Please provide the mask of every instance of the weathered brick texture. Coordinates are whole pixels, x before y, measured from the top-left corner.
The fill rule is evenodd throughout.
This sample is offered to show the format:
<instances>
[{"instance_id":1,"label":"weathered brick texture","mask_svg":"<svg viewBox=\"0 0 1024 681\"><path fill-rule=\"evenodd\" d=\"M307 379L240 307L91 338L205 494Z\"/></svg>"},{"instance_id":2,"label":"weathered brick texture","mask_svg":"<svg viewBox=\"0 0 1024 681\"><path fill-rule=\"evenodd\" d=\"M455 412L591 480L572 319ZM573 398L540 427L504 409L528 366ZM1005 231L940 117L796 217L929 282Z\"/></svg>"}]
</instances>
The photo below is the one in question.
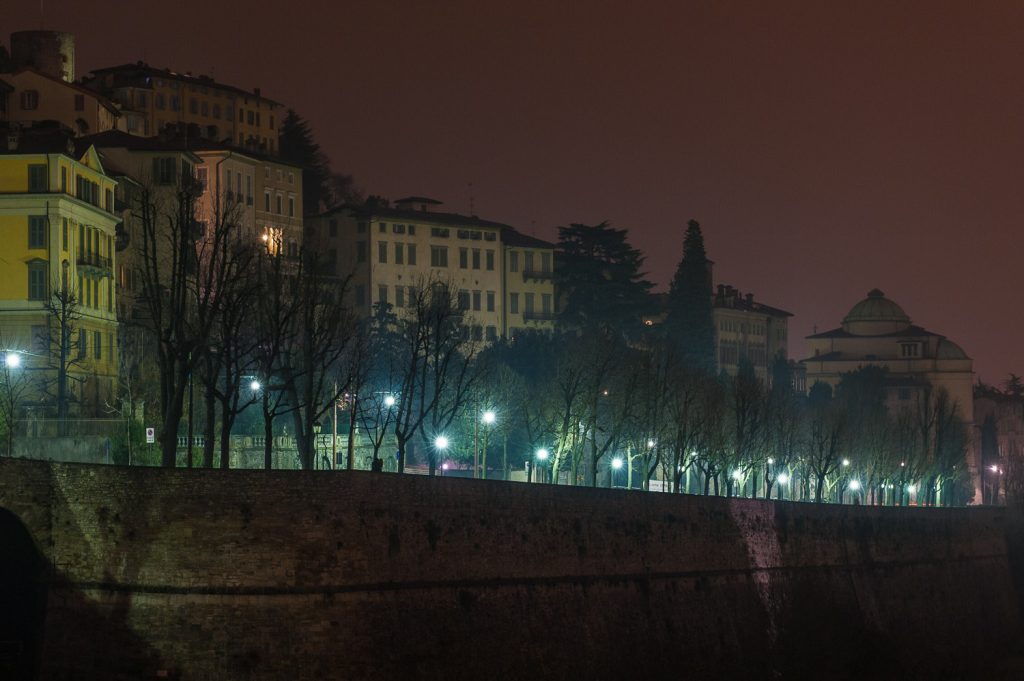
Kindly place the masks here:
<instances>
[{"instance_id":1,"label":"weathered brick texture","mask_svg":"<svg viewBox=\"0 0 1024 681\"><path fill-rule=\"evenodd\" d=\"M974 678L1001 670L1013 679L1022 646L1017 517L1000 509L887 509L736 500L357 472L159 470L0 460L0 503L30 535L44 563L45 598L34 661L43 679L343 679Z\"/></svg>"}]
</instances>

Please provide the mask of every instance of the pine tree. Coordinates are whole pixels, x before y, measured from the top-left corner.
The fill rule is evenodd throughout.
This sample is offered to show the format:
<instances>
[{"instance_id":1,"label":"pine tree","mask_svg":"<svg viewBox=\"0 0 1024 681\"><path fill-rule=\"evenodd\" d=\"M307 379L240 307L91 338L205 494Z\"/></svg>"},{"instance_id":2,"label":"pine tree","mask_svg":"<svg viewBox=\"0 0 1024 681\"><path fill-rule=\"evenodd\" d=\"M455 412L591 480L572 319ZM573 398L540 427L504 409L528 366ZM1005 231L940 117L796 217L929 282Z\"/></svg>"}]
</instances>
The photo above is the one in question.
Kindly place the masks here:
<instances>
[{"instance_id":1,"label":"pine tree","mask_svg":"<svg viewBox=\"0 0 1024 681\"><path fill-rule=\"evenodd\" d=\"M634 335L642 329L642 316L649 305L649 291L652 286L641 270L644 259L641 253L628 243L626 230L613 228L606 222L595 226L573 224L568 227L559 227L559 246L562 258L556 271L556 282L562 302L561 320L571 327L602 330L628 336Z\"/></svg>"},{"instance_id":2,"label":"pine tree","mask_svg":"<svg viewBox=\"0 0 1024 681\"><path fill-rule=\"evenodd\" d=\"M713 373L716 365L715 358L712 300L711 262L707 257L699 222L690 219L685 236L683 254L670 288L666 326L667 332L676 342L686 360L697 367Z\"/></svg>"},{"instance_id":3,"label":"pine tree","mask_svg":"<svg viewBox=\"0 0 1024 681\"><path fill-rule=\"evenodd\" d=\"M311 125L293 110L289 110L280 128L280 155L283 160L298 165L302 168L303 191L303 213L307 216L317 215L331 203L332 191L332 175L329 159L314 139Z\"/></svg>"}]
</instances>

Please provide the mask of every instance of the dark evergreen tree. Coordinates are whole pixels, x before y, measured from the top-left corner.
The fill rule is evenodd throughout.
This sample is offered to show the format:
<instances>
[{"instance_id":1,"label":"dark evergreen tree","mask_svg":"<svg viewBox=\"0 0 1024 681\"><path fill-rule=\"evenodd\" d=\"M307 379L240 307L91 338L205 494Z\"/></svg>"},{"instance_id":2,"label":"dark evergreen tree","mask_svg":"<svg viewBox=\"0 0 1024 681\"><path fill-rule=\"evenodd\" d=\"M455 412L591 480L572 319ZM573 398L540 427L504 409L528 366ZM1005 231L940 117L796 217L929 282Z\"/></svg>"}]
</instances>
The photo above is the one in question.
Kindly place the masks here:
<instances>
[{"instance_id":1,"label":"dark evergreen tree","mask_svg":"<svg viewBox=\"0 0 1024 681\"><path fill-rule=\"evenodd\" d=\"M293 110L289 110L280 127L280 155L283 160L298 165L302 168L303 191L303 213L307 216L316 215L331 204L333 195L332 188L333 179L329 159L316 142L310 124Z\"/></svg>"},{"instance_id":2,"label":"dark evergreen tree","mask_svg":"<svg viewBox=\"0 0 1024 681\"><path fill-rule=\"evenodd\" d=\"M628 243L626 230L613 228L606 222L593 226L573 224L568 227L559 227L559 244L561 260L556 270L556 282L562 304L560 319L571 327L602 330L630 336L637 334L643 327L642 316L649 307L649 292L652 286L641 270L644 260L642 254Z\"/></svg>"},{"instance_id":3,"label":"dark evergreen tree","mask_svg":"<svg viewBox=\"0 0 1024 681\"><path fill-rule=\"evenodd\" d=\"M699 222L690 219L684 240L683 256L678 266L670 288L666 324L666 331L677 343L685 360L706 371L714 371L716 365L715 356L712 299L711 261L707 257Z\"/></svg>"}]
</instances>

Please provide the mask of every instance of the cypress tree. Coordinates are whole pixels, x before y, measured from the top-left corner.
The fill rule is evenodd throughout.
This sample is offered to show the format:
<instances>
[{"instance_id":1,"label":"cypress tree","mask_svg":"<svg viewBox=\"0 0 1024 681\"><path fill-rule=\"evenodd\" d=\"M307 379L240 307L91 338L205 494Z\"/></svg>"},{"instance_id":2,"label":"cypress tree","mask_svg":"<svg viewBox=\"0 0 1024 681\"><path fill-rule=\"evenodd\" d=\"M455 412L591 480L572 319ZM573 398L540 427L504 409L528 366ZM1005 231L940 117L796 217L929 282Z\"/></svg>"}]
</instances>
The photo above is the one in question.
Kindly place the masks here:
<instances>
[{"instance_id":1,"label":"cypress tree","mask_svg":"<svg viewBox=\"0 0 1024 681\"><path fill-rule=\"evenodd\" d=\"M709 372L714 372L716 367L712 305L712 291L711 262L707 257L699 222L691 219L688 223L683 246L683 254L670 287L666 325L667 332L679 348L684 358L694 366Z\"/></svg>"}]
</instances>

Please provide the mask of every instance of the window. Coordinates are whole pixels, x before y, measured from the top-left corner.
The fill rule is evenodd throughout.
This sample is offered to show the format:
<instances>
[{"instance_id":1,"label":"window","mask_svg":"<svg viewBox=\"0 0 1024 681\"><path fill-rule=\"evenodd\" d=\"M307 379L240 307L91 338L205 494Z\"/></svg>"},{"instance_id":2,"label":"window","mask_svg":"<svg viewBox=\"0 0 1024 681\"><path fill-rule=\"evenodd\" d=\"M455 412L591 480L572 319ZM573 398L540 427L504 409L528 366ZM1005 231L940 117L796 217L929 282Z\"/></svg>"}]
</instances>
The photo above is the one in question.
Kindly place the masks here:
<instances>
[{"instance_id":1,"label":"window","mask_svg":"<svg viewBox=\"0 0 1024 681\"><path fill-rule=\"evenodd\" d=\"M541 294L542 302L542 312L546 315L550 315L552 311L552 295L548 293Z\"/></svg>"},{"instance_id":2,"label":"window","mask_svg":"<svg viewBox=\"0 0 1024 681\"><path fill-rule=\"evenodd\" d=\"M524 314L532 315L534 311L534 293L524 293Z\"/></svg>"},{"instance_id":3,"label":"window","mask_svg":"<svg viewBox=\"0 0 1024 681\"><path fill-rule=\"evenodd\" d=\"M28 298L31 300L46 300L48 291L47 290L47 262L37 261L28 265Z\"/></svg>"},{"instance_id":4,"label":"window","mask_svg":"<svg viewBox=\"0 0 1024 681\"><path fill-rule=\"evenodd\" d=\"M338 231L338 224L336 219L330 219L328 224L329 230L329 234L330 238L336 238Z\"/></svg>"},{"instance_id":5,"label":"window","mask_svg":"<svg viewBox=\"0 0 1024 681\"><path fill-rule=\"evenodd\" d=\"M494 232L485 232L484 235L484 240L487 241L496 241L496 233Z\"/></svg>"},{"instance_id":6,"label":"window","mask_svg":"<svg viewBox=\"0 0 1024 681\"><path fill-rule=\"evenodd\" d=\"M382 305L388 305L388 287L385 285L380 285L378 288L378 303Z\"/></svg>"},{"instance_id":7,"label":"window","mask_svg":"<svg viewBox=\"0 0 1024 681\"><path fill-rule=\"evenodd\" d=\"M202 101L200 106L201 114L201 115L205 117L209 115L208 103L206 101Z\"/></svg>"},{"instance_id":8,"label":"window","mask_svg":"<svg viewBox=\"0 0 1024 681\"><path fill-rule=\"evenodd\" d=\"M386 233L387 229L387 223L382 222L378 224L379 232L380 233Z\"/></svg>"},{"instance_id":9,"label":"window","mask_svg":"<svg viewBox=\"0 0 1024 681\"><path fill-rule=\"evenodd\" d=\"M199 111L198 100L194 99L195 98L190 98L189 103L189 109L191 114L196 115Z\"/></svg>"},{"instance_id":10,"label":"window","mask_svg":"<svg viewBox=\"0 0 1024 681\"><path fill-rule=\"evenodd\" d=\"M552 271L551 266L551 253L547 252L543 252L541 255L541 271L545 273L549 273Z\"/></svg>"},{"instance_id":11,"label":"window","mask_svg":"<svg viewBox=\"0 0 1024 681\"><path fill-rule=\"evenodd\" d=\"M28 167L28 188L29 192L44 192L48 190L47 181L47 166L44 164L30 164Z\"/></svg>"},{"instance_id":12,"label":"window","mask_svg":"<svg viewBox=\"0 0 1024 681\"><path fill-rule=\"evenodd\" d=\"M483 331L482 327L478 325L474 325L472 328L472 339L475 341L482 341L482 331Z\"/></svg>"},{"instance_id":13,"label":"window","mask_svg":"<svg viewBox=\"0 0 1024 681\"><path fill-rule=\"evenodd\" d=\"M288 184L293 186L294 182L294 172L290 171L288 173Z\"/></svg>"},{"instance_id":14,"label":"window","mask_svg":"<svg viewBox=\"0 0 1024 681\"><path fill-rule=\"evenodd\" d=\"M493 342L497 340L497 332L495 326L487 326L485 335L488 342Z\"/></svg>"},{"instance_id":15,"label":"window","mask_svg":"<svg viewBox=\"0 0 1024 681\"><path fill-rule=\"evenodd\" d=\"M473 291L473 311L481 311L481 292L477 290L478 291Z\"/></svg>"},{"instance_id":16,"label":"window","mask_svg":"<svg viewBox=\"0 0 1024 681\"><path fill-rule=\"evenodd\" d=\"M509 311L514 314L518 314L519 310L519 293L509 293Z\"/></svg>"},{"instance_id":17,"label":"window","mask_svg":"<svg viewBox=\"0 0 1024 681\"><path fill-rule=\"evenodd\" d=\"M409 265L416 265L416 244L407 244L407 261Z\"/></svg>"},{"instance_id":18,"label":"window","mask_svg":"<svg viewBox=\"0 0 1024 681\"><path fill-rule=\"evenodd\" d=\"M405 225L396 223L392 225L392 229L393 233L398 234L405 234Z\"/></svg>"},{"instance_id":19,"label":"window","mask_svg":"<svg viewBox=\"0 0 1024 681\"><path fill-rule=\"evenodd\" d=\"M28 249L41 249L46 248L46 224L47 220L46 216L29 216L28 221Z\"/></svg>"},{"instance_id":20,"label":"window","mask_svg":"<svg viewBox=\"0 0 1024 681\"><path fill-rule=\"evenodd\" d=\"M233 117L233 105L227 104L224 108L224 119L230 121Z\"/></svg>"},{"instance_id":21,"label":"window","mask_svg":"<svg viewBox=\"0 0 1024 681\"><path fill-rule=\"evenodd\" d=\"M78 358L81 359L85 358L87 353L87 333L84 329L80 329L78 336Z\"/></svg>"},{"instance_id":22,"label":"window","mask_svg":"<svg viewBox=\"0 0 1024 681\"><path fill-rule=\"evenodd\" d=\"M530 273L534 272L534 253L531 251L526 251L524 254L524 272Z\"/></svg>"},{"instance_id":23,"label":"window","mask_svg":"<svg viewBox=\"0 0 1024 681\"><path fill-rule=\"evenodd\" d=\"M295 217L295 200L294 196L289 196L288 203L288 213L289 217Z\"/></svg>"},{"instance_id":24,"label":"window","mask_svg":"<svg viewBox=\"0 0 1024 681\"><path fill-rule=\"evenodd\" d=\"M208 169L205 167L201 167L196 170L196 177L197 181L202 189L202 193L206 191L208 180Z\"/></svg>"},{"instance_id":25,"label":"window","mask_svg":"<svg viewBox=\"0 0 1024 681\"><path fill-rule=\"evenodd\" d=\"M901 343L901 356L907 358L918 357L920 352L920 347L918 343Z\"/></svg>"},{"instance_id":26,"label":"window","mask_svg":"<svg viewBox=\"0 0 1024 681\"><path fill-rule=\"evenodd\" d=\"M47 325L33 325L31 328L31 348L33 353L40 354L48 353L50 339Z\"/></svg>"},{"instance_id":27,"label":"window","mask_svg":"<svg viewBox=\"0 0 1024 681\"><path fill-rule=\"evenodd\" d=\"M102 337L101 332L95 330L93 337L93 342L94 358L98 360L102 359Z\"/></svg>"},{"instance_id":28,"label":"window","mask_svg":"<svg viewBox=\"0 0 1024 681\"><path fill-rule=\"evenodd\" d=\"M415 225L411 224L407 225L408 230L408 234L411 236L415 236Z\"/></svg>"},{"instance_id":29,"label":"window","mask_svg":"<svg viewBox=\"0 0 1024 681\"><path fill-rule=\"evenodd\" d=\"M62 250L67 251L69 247L69 224L67 218L63 218L62 223Z\"/></svg>"},{"instance_id":30,"label":"window","mask_svg":"<svg viewBox=\"0 0 1024 681\"><path fill-rule=\"evenodd\" d=\"M180 101L178 95L173 95L169 97L170 110L175 111L179 111L180 107Z\"/></svg>"},{"instance_id":31,"label":"window","mask_svg":"<svg viewBox=\"0 0 1024 681\"><path fill-rule=\"evenodd\" d=\"M221 119L221 109L220 104L214 103L212 106L212 117L216 119Z\"/></svg>"},{"instance_id":32,"label":"window","mask_svg":"<svg viewBox=\"0 0 1024 681\"><path fill-rule=\"evenodd\" d=\"M162 93L157 93L155 96L155 104L157 109L162 110L166 109L165 98Z\"/></svg>"},{"instance_id":33,"label":"window","mask_svg":"<svg viewBox=\"0 0 1024 681\"><path fill-rule=\"evenodd\" d=\"M380 241L382 242L378 242L378 262L384 264L388 263L387 254L387 242Z\"/></svg>"},{"instance_id":34,"label":"window","mask_svg":"<svg viewBox=\"0 0 1024 681\"><path fill-rule=\"evenodd\" d=\"M68 177L67 168L62 166L60 169L61 179L60 191L67 194L68 188Z\"/></svg>"},{"instance_id":35,"label":"window","mask_svg":"<svg viewBox=\"0 0 1024 681\"><path fill-rule=\"evenodd\" d=\"M509 272L519 272L519 255L518 251L509 251Z\"/></svg>"},{"instance_id":36,"label":"window","mask_svg":"<svg viewBox=\"0 0 1024 681\"><path fill-rule=\"evenodd\" d=\"M85 110L85 103L84 94L75 94L74 97L74 111L80 112Z\"/></svg>"},{"instance_id":37,"label":"window","mask_svg":"<svg viewBox=\"0 0 1024 681\"><path fill-rule=\"evenodd\" d=\"M475 270L479 270L481 265L481 254L480 249L472 249L472 268Z\"/></svg>"},{"instance_id":38,"label":"window","mask_svg":"<svg viewBox=\"0 0 1024 681\"><path fill-rule=\"evenodd\" d=\"M245 110L241 108L239 110L239 114L238 121L242 123L244 123L245 119Z\"/></svg>"},{"instance_id":39,"label":"window","mask_svg":"<svg viewBox=\"0 0 1024 681\"><path fill-rule=\"evenodd\" d=\"M407 298L407 307L413 307L416 305L417 295L417 291L415 286L409 286L407 290L408 291Z\"/></svg>"},{"instance_id":40,"label":"window","mask_svg":"<svg viewBox=\"0 0 1024 681\"><path fill-rule=\"evenodd\" d=\"M271 193L269 190L265 190L264 199L265 197L264 206L264 210L269 213L271 210Z\"/></svg>"},{"instance_id":41,"label":"window","mask_svg":"<svg viewBox=\"0 0 1024 681\"><path fill-rule=\"evenodd\" d=\"M448 251L447 247L439 246L431 246L431 267L447 267L448 265L447 253Z\"/></svg>"},{"instance_id":42,"label":"window","mask_svg":"<svg viewBox=\"0 0 1024 681\"><path fill-rule=\"evenodd\" d=\"M174 157L153 158L153 178L155 183L159 185L169 185L174 184L176 166ZM230 171L228 171L228 181L230 184Z\"/></svg>"},{"instance_id":43,"label":"window","mask_svg":"<svg viewBox=\"0 0 1024 681\"><path fill-rule=\"evenodd\" d=\"M489 271L493 271L495 267L495 250L486 250L486 269Z\"/></svg>"},{"instance_id":44,"label":"window","mask_svg":"<svg viewBox=\"0 0 1024 681\"><path fill-rule=\"evenodd\" d=\"M357 223L357 233L366 233L367 229L367 223L362 221L361 221Z\"/></svg>"},{"instance_id":45,"label":"window","mask_svg":"<svg viewBox=\"0 0 1024 681\"><path fill-rule=\"evenodd\" d=\"M401 286L395 286L395 307L400 308L405 307L405 288Z\"/></svg>"},{"instance_id":46,"label":"window","mask_svg":"<svg viewBox=\"0 0 1024 681\"><path fill-rule=\"evenodd\" d=\"M357 263L365 263L367 259L367 241L358 241L356 244L356 251Z\"/></svg>"},{"instance_id":47,"label":"window","mask_svg":"<svg viewBox=\"0 0 1024 681\"><path fill-rule=\"evenodd\" d=\"M255 125L255 112L252 110L248 110L246 116L248 125Z\"/></svg>"},{"instance_id":48,"label":"window","mask_svg":"<svg viewBox=\"0 0 1024 681\"><path fill-rule=\"evenodd\" d=\"M246 174L246 202L248 206L253 204L252 176Z\"/></svg>"},{"instance_id":49,"label":"window","mask_svg":"<svg viewBox=\"0 0 1024 681\"><path fill-rule=\"evenodd\" d=\"M38 108L39 100L39 95L37 90L26 90L21 93L21 108L24 110L34 110Z\"/></svg>"},{"instance_id":50,"label":"window","mask_svg":"<svg viewBox=\"0 0 1024 681\"><path fill-rule=\"evenodd\" d=\"M274 117L272 114L270 117L269 115L269 127L270 129L274 129L275 124Z\"/></svg>"},{"instance_id":51,"label":"window","mask_svg":"<svg viewBox=\"0 0 1024 681\"><path fill-rule=\"evenodd\" d=\"M445 228L431 228L431 236L439 238L449 238L449 229Z\"/></svg>"},{"instance_id":52,"label":"window","mask_svg":"<svg viewBox=\"0 0 1024 681\"><path fill-rule=\"evenodd\" d=\"M487 291L486 296L486 308L488 312L495 312L495 291Z\"/></svg>"},{"instance_id":53,"label":"window","mask_svg":"<svg viewBox=\"0 0 1024 681\"><path fill-rule=\"evenodd\" d=\"M458 306L460 310L464 311L468 311L470 308L470 295L468 291L458 291Z\"/></svg>"},{"instance_id":54,"label":"window","mask_svg":"<svg viewBox=\"0 0 1024 681\"><path fill-rule=\"evenodd\" d=\"M404 256L403 243L396 242L394 245L394 263L399 265L404 264Z\"/></svg>"},{"instance_id":55,"label":"window","mask_svg":"<svg viewBox=\"0 0 1024 681\"><path fill-rule=\"evenodd\" d=\"M459 267L463 269L468 268L468 248L459 248Z\"/></svg>"},{"instance_id":56,"label":"window","mask_svg":"<svg viewBox=\"0 0 1024 681\"><path fill-rule=\"evenodd\" d=\"M282 213L282 209L283 197L280 193L276 197L276 214L281 215Z\"/></svg>"},{"instance_id":57,"label":"window","mask_svg":"<svg viewBox=\"0 0 1024 681\"><path fill-rule=\"evenodd\" d=\"M365 286L361 284L357 284L355 287L355 304L358 306L364 306L366 301L365 300Z\"/></svg>"}]
</instances>

